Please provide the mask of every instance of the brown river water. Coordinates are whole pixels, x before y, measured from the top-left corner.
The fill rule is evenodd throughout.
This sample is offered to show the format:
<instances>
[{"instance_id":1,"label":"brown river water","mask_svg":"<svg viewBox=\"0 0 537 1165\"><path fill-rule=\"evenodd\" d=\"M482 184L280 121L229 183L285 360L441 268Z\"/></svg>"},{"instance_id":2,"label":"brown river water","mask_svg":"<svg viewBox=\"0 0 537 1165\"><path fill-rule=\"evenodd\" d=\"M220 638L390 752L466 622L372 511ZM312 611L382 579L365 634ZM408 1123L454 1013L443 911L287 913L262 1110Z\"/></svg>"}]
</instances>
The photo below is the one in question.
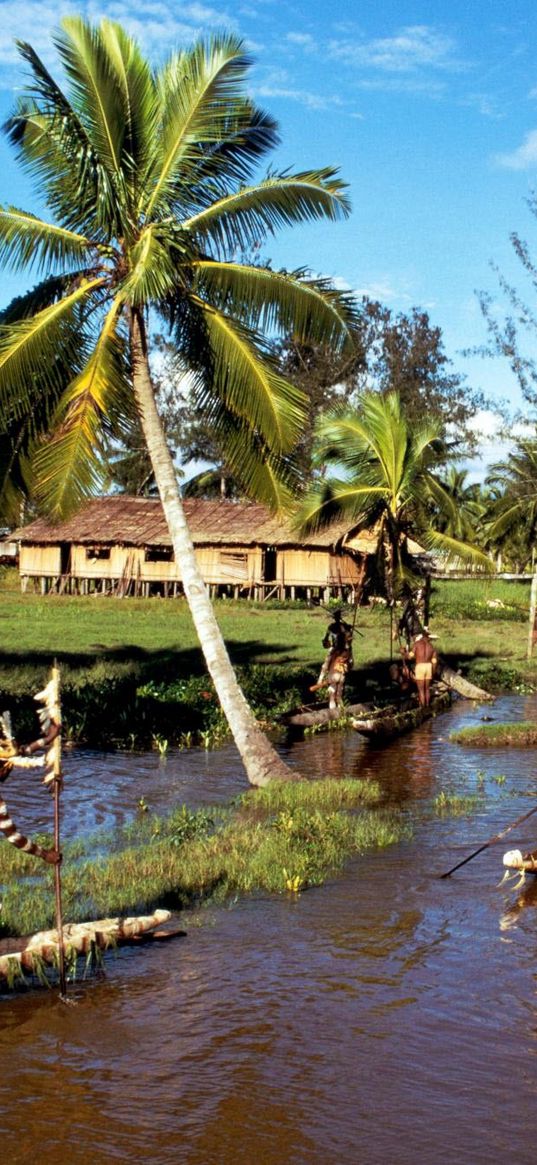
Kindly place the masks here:
<instances>
[{"instance_id":1,"label":"brown river water","mask_svg":"<svg viewBox=\"0 0 537 1165\"><path fill-rule=\"evenodd\" d=\"M312 777L350 775L374 777L414 824L413 840L355 860L323 886L294 897L259 896L183 917L187 938L106 956L106 977L70 986L73 1007L60 1003L54 990L0 996L2 1164L39 1161L40 1165L147 1161L159 1165L385 1165L427 1165L534 1164L537 1136L537 883L498 888L503 850L537 845L537 815L448 879L437 876L530 808L537 793L536 750L467 751L449 742L449 731L489 714L496 720L537 717L537 697L504 697L491 709L459 703L448 713L382 749L372 749L355 734L318 735L285 749L290 761ZM65 761L64 837L131 819L141 795L157 813L181 801L193 806L229 799L245 785L232 747L213 752L177 752L161 761L157 755L73 753ZM439 818L431 813L431 801L440 791L473 792L484 786L483 806L469 818ZM18 824L34 829L50 824L42 814L44 794L25 791L11 778L8 803Z\"/></svg>"}]
</instances>

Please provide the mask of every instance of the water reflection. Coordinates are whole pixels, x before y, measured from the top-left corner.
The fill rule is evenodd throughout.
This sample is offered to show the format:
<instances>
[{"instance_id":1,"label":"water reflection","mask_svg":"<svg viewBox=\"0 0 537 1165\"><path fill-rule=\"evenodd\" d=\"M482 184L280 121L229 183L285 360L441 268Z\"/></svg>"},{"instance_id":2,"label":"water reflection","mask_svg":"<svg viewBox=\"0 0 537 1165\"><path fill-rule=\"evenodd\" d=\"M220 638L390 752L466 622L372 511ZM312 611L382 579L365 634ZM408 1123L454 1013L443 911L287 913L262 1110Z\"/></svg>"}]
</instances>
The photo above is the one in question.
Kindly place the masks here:
<instances>
[{"instance_id":1,"label":"water reflection","mask_svg":"<svg viewBox=\"0 0 537 1165\"><path fill-rule=\"evenodd\" d=\"M518 893L499 887L502 847L492 847L447 881L437 875L524 811L535 785L533 750L471 751L449 743L451 728L478 721L484 710L462 704L384 749L372 748L354 733L312 737L293 746L292 759L310 777L355 775L378 780L391 804L401 804L414 821L414 838L388 850L361 857L325 885L295 898L257 897L188 917L182 942L122 951L107 961L106 979L78 985L76 1008L60 1006L53 993L3 998L0 1051L6 1068L2 1089L2 1134L5 1161L51 1164L65 1156L72 1165L150 1160L157 1165L326 1165L385 1165L385 1161L479 1165L511 1158L521 1165L533 1162L536 1089L535 1056L535 880ZM163 766L157 756L72 755L66 760L66 829L70 834L132 818L141 794L156 811L181 801L194 805L228 799L246 785L232 748L213 753L171 753ZM481 808L469 818L439 819L430 812L431 801L442 788L470 792L483 788ZM536 701L511 698L497 703L491 713L497 720L534 717ZM44 810L28 784L17 788L20 810L34 829ZM512 841L524 849L536 844L531 819Z\"/></svg>"}]
</instances>

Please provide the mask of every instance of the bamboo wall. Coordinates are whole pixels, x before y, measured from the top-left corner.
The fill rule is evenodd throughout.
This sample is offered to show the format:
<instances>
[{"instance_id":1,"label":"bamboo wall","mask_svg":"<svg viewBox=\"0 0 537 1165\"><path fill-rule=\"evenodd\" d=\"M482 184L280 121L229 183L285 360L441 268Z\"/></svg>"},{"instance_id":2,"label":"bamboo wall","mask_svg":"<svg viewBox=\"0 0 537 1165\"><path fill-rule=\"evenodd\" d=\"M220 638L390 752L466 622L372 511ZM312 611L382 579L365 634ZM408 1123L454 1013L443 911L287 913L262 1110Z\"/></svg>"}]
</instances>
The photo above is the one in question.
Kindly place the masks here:
<instances>
[{"instance_id":1,"label":"bamboo wall","mask_svg":"<svg viewBox=\"0 0 537 1165\"><path fill-rule=\"evenodd\" d=\"M21 545L19 569L23 591L31 585L40 587L42 592L103 593L148 595L154 593L181 594L181 573L178 565L163 549L117 545L92 547L74 544L61 546ZM202 575L212 594L225 593L262 599L272 595L295 597L297 591L306 595L316 591L328 598L332 593L341 594L341 588L352 588L360 580L359 563L346 554L336 555L322 549L267 548L267 558L261 546L213 546L197 547L196 558Z\"/></svg>"}]
</instances>

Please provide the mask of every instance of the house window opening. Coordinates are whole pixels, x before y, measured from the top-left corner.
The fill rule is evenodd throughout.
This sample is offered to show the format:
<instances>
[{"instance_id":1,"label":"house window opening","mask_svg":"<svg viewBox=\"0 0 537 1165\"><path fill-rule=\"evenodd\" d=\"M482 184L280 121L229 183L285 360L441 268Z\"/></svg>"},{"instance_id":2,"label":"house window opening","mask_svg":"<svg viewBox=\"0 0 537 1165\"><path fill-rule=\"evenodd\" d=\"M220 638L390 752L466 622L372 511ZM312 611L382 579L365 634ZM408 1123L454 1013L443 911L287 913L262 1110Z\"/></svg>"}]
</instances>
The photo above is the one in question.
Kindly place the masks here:
<instances>
[{"instance_id":1,"label":"house window opening","mask_svg":"<svg viewBox=\"0 0 537 1165\"><path fill-rule=\"evenodd\" d=\"M173 547L150 547L145 550L145 562L151 563L168 562L173 562L174 558Z\"/></svg>"},{"instance_id":2,"label":"house window opening","mask_svg":"<svg viewBox=\"0 0 537 1165\"><path fill-rule=\"evenodd\" d=\"M111 555L111 551L110 547L100 546L93 546L86 549L86 559L89 561L105 561L110 559Z\"/></svg>"}]
</instances>

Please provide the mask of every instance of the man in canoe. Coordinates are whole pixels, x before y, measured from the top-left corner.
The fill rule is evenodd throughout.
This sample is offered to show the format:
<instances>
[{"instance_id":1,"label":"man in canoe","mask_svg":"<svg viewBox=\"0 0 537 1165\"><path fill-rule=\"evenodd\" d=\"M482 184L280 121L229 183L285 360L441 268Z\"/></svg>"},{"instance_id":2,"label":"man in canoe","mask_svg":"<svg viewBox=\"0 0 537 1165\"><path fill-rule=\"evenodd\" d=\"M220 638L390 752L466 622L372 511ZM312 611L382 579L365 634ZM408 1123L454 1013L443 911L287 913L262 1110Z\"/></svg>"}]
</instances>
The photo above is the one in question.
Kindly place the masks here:
<instances>
[{"instance_id":1,"label":"man in canoe","mask_svg":"<svg viewBox=\"0 0 537 1165\"><path fill-rule=\"evenodd\" d=\"M341 701L346 674L351 670L353 664L352 653L353 628L342 617L341 609L336 609L333 614L333 618L326 631L322 644L327 653L323 662L319 676L318 681L310 687L310 691L316 691L328 685L330 698L330 706L337 706Z\"/></svg>"},{"instance_id":2,"label":"man in canoe","mask_svg":"<svg viewBox=\"0 0 537 1165\"><path fill-rule=\"evenodd\" d=\"M422 632L416 635L410 655L414 658L414 673L420 705L427 707L430 703L430 695L431 683L438 660L436 651L428 631L425 627Z\"/></svg>"},{"instance_id":3,"label":"man in canoe","mask_svg":"<svg viewBox=\"0 0 537 1165\"><path fill-rule=\"evenodd\" d=\"M410 593L405 603L396 630L394 634L394 638L404 639L409 649L413 638L423 631L424 619L424 589L420 588L414 593Z\"/></svg>"}]
</instances>

